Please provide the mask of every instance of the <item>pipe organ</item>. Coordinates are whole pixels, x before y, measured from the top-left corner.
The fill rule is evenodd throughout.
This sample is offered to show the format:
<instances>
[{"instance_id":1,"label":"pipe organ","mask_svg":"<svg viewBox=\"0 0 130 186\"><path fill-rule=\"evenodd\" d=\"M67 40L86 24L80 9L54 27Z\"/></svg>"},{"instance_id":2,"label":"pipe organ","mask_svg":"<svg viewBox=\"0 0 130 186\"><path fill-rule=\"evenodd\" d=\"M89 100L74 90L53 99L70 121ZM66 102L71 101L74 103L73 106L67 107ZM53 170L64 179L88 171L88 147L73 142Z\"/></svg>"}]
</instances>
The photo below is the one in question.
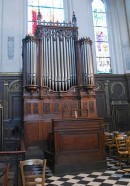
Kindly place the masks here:
<instances>
[{"instance_id":1,"label":"pipe organ","mask_svg":"<svg viewBox=\"0 0 130 186\"><path fill-rule=\"evenodd\" d=\"M42 143L47 140L48 134L52 129L52 119L56 119L89 118L93 118L97 116L96 107L96 102L94 84L94 73L93 69L92 48L92 41L89 37L78 39L78 28L76 25L76 19L73 19L73 21L69 23L58 23L60 22L52 23L53 22L48 23L39 21L37 26L35 36L27 35L23 40L23 85L24 89L23 93L24 107L24 119L25 141L27 146L34 143Z\"/></svg>"},{"instance_id":2,"label":"pipe organ","mask_svg":"<svg viewBox=\"0 0 130 186\"><path fill-rule=\"evenodd\" d=\"M102 169L106 168L104 141L104 126L102 118L97 118L95 91L94 77L92 53L92 42L89 37L78 39L78 29L76 25L76 19L74 15L72 23L45 23L38 20L35 36L26 36L23 40L23 83L24 123L24 128L25 146L28 147L34 145L38 145L43 149L48 162L52 163L54 174L63 174L68 172L81 171L89 169Z\"/></svg>"}]
</instances>

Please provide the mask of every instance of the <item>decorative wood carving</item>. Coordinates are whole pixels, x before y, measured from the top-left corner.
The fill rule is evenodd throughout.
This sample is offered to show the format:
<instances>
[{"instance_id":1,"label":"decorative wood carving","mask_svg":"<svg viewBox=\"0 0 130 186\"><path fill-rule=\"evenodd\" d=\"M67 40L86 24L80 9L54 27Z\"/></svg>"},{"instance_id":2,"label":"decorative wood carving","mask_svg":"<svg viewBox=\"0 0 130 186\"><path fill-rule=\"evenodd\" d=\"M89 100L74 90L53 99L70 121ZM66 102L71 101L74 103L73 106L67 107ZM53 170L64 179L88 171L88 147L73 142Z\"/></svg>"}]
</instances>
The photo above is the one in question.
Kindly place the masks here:
<instances>
[{"instance_id":1,"label":"decorative wood carving","mask_svg":"<svg viewBox=\"0 0 130 186\"><path fill-rule=\"evenodd\" d=\"M31 114L31 103L27 103L26 106L26 111L27 115L30 114Z\"/></svg>"},{"instance_id":2,"label":"decorative wood carving","mask_svg":"<svg viewBox=\"0 0 130 186\"><path fill-rule=\"evenodd\" d=\"M9 87L9 92L22 92L23 88L22 90L22 81L20 80L16 80L12 82Z\"/></svg>"},{"instance_id":3,"label":"decorative wood carving","mask_svg":"<svg viewBox=\"0 0 130 186\"><path fill-rule=\"evenodd\" d=\"M38 114L38 103L33 103L33 114Z\"/></svg>"},{"instance_id":4,"label":"decorative wood carving","mask_svg":"<svg viewBox=\"0 0 130 186\"><path fill-rule=\"evenodd\" d=\"M50 107L50 103L44 103L43 106L43 113L46 114L50 114L51 112Z\"/></svg>"},{"instance_id":5,"label":"decorative wood carving","mask_svg":"<svg viewBox=\"0 0 130 186\"><path fill-rule=\"evenodd\" d=\"M89 103L90 112L94 113L94 103L95 102L91 101Z\"/></svg>"},{"instance_id":6,"label":"decorative wood carving","mask_svg":"<svg viewBox=\"0 0 130 186\"><path fill-rule=\"evenodd\" d=\"M114 82L113 84L112 82L111 88L111 92L112 96L118 98L122 98L125 94L125 88L123 82Z\"/></svg>"}]
</instances>

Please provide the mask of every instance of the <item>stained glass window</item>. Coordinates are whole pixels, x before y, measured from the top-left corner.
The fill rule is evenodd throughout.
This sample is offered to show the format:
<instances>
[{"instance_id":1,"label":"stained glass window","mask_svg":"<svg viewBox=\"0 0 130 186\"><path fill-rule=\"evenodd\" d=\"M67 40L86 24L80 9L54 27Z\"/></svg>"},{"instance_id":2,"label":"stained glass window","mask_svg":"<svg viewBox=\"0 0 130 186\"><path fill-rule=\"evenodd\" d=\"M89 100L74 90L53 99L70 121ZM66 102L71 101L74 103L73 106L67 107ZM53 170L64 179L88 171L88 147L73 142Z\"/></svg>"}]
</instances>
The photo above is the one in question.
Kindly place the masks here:
<instances>
[{"instance_id":1,"label":"stained glass window","mask_svg":"<svg viewBox=\"0 0 130 186\"><path fill-rule=\"evenodd\" d=\"M36 28L37 22L36 24L37 19L37 15L39 10L40 10L41 16L41 21L43 21L50 22L50 21L54 22L58 21L59 22L63 22L64 20L64 11L63 0L28 0L28 34L34 34Z\"/></svg>"},{"instance_id":2,"label":"stained glass window","mask_svg":"<svg viewBox=\"0 0 130 186\"><path fill-rule=\"evenodd\" d=\"M97 69L97 73L112 73L111 66L110 52L109 47L109 39L107 23L107 19L106 14L105 5L102 0L93 0L92 5L93 19L94 29L95 41L96 53Z\"/></svg>"}]
</instances>

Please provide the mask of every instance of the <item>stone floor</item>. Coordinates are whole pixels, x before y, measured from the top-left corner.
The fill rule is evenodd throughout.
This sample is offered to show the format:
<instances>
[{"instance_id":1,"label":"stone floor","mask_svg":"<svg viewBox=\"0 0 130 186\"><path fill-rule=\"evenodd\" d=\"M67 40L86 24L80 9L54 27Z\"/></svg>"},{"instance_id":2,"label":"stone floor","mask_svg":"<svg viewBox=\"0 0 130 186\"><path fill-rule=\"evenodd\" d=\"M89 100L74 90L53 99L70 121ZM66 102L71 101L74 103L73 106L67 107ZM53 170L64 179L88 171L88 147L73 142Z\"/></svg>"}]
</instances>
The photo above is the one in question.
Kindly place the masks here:
<instances>
[{"instance_id":1,"label":"stone floor","mask_svg":"<svg viewBox=\"0 0 130 186\"><path fill-rule=\"evenodd\" d=\"M122 163L122 168L120 168L118 160L118 157L115 155L112 156L107 156L107 169L103 172L99 172L98 170L94 172L89 173L83 172L76 174L70 174L62 176L54 176L50 168L48 166L46 169L46 181L45 185L48 186L84 186L88 185L93 186L112 186L110 185L117 186L130 186L130 172L127 172L122 169L129 168L130 168L130 165L126 164L127 163ZM14 186L14 183L15 179L14 170L13 166L12 166L9 173L9 182L8 186ZM16 186L21 186L21 180L20 171L19 173L19 181L18 185L15 185ZM0 177L0 185L4 186L3 185L2 180L4 179L4 175ZM34 171L39 174L41 170L37 167ZM2 175L4 168L0 167L0 175ZM40 186L40 184L36 184L39 186Z\"/></svg>"}]
</instances>

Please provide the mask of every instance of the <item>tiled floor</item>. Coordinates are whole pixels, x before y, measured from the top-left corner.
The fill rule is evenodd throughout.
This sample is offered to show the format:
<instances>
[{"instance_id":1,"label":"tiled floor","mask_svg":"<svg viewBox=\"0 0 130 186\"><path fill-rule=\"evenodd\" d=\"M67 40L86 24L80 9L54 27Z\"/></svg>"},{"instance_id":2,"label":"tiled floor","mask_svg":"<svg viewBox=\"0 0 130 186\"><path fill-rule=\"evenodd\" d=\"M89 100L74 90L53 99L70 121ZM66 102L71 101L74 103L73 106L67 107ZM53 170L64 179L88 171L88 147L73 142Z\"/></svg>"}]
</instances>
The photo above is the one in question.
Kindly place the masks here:
<instances>
[{"instance_id":1,"label":"tiled floor","mask_svg":"<svg viewBox=\"0 0 130 186\"><path fill-rule=\"evenodd\" d=\"M87 186L85 185L94 186L112 186L110 185L117 186L130 186L130 172L127 172L123 171L123 168L130 168L130 165L128 165L125 163L122 164L122 169L120 169L117 157L115 156L111 157L107 157L107 163L108 167L106 171L104 172L93 172L89 174L85 173L82 172L82 173L75 175L71 174L60 177L53 176L53 175L49 169L47 167L46 174L46 186Z\"/></svg>"},{"instance_id":2,"label":"tiled floor","mask_svg":"<svg viewBox=\"0 0 130 186\"><path fill-rule=\"evenodd\" d=\"M130 186L130 172L126 172L122 170L125 168L130 168L130 165L128 165L125 163L122 164L122 168L119 167L118 159L117 156L113 156L111 157L107 157L107 170L104 172L100 172L96 171L89 174L82 172L78 174L71 174L60 177L56 176L54 176L49 168L47 166L46 173L46 181L45 186L88 186L86 185L93 186L112 186L110 185L117 186ZM34 171L38 174L41 170L39 169L41 168L35 167ZM9 184L9 186L13 186L12 181L10 181ZM40 184L37 184L37 186L40 186ZM17 185L20 186L21 184ZM0 185L2 185L1 182Z\"/></svg>"}]
</instances>

